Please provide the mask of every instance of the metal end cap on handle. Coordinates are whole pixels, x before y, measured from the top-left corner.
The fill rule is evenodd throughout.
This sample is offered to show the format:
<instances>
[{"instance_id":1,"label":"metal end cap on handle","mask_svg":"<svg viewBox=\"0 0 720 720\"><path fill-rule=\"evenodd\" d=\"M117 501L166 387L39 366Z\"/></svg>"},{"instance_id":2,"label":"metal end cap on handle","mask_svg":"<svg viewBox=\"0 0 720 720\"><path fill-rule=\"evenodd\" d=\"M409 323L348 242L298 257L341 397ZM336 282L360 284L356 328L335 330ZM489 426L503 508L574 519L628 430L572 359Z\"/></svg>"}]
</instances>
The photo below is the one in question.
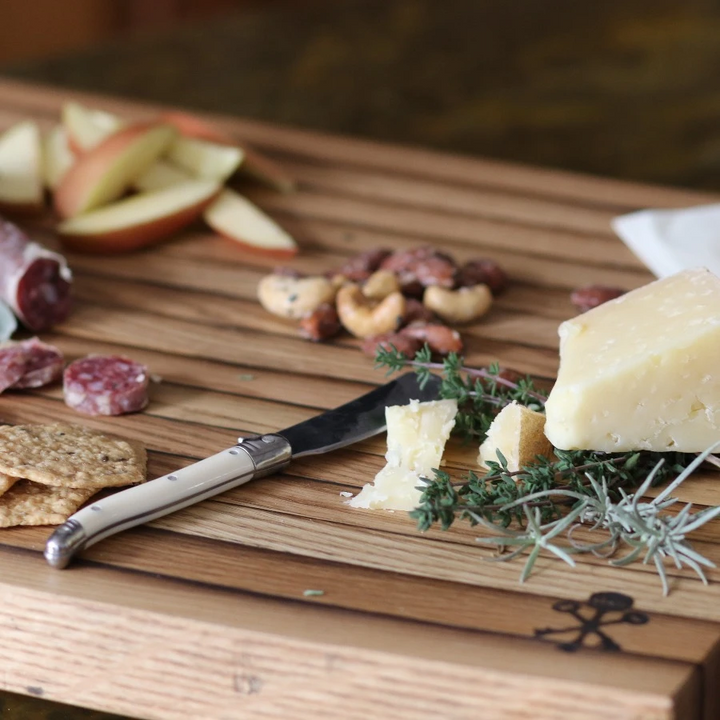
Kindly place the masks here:
<instances>
[{"instance_id":1,"label":"metal end cap on handle","mask_svg":"<svg viewBox=\"0 0 720 720\"><path fill-rule=\"evenodd\" d=\"M60 569L67 567L74 555L84 548L87 539L84 527L78 522L71 519L55 530L48 540L45 547L44 556L50 566Z\"/></svg>"}]
</instances>

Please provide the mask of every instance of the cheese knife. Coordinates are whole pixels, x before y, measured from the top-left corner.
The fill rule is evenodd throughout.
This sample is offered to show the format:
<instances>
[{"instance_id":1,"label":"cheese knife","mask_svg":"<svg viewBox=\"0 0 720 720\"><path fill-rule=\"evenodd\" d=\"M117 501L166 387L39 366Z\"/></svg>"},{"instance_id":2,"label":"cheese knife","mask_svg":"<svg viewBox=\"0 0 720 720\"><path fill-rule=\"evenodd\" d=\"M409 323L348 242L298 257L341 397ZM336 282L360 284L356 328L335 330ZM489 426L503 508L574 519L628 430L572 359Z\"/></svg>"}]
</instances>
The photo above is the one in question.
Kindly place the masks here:
<instances>
[{"instance_id":1,"label":"cheese knife","mask_svg":"<svg viewBox=\"0 0 720 720\"><path fill-rule=\"evenodd\" d=\"M395 380L375 389L355 400L279 432L238 439L236 445L177 471L98 500L80 510L55 530L47 542L44 554L48 563L54 568L65 568L77 553L109 536L176 511L252 480L281 470L295 458L333 451L371 437L385 430L385 407L393 405L405 405L412 399L425 401L437 398L440 379L434 375L421 388L414 373L408 373Z\"/></svg>"}]
</instances>

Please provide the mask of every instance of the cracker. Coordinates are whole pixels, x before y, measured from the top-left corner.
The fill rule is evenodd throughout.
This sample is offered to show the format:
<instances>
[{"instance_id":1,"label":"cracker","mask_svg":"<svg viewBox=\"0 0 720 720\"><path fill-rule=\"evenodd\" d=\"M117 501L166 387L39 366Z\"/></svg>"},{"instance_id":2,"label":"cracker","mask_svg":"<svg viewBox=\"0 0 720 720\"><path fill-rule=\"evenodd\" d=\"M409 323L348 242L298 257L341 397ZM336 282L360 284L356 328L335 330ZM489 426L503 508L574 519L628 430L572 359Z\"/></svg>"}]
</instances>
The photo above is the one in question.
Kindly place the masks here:
<instances>
[{"instance_id":1,"label":"cracker","mask_svg":"<svg viewBox=\"0 0 720 720\"><path fill-rule=\"evenodd\" d=\"M18 478L7 475L0 473L0 496L7 492L18 480Z\"/></svg>"},{"instance_id":2,"label":"cracker","mask_svg":"<svg viewBox=\"0 0 720 720\"><path fill-rule=\"evenodd\" d=\"M71 488L94 488L113 487L142 483L146 478L146 451L141 444L91 431L85 427L61 423L45 425L0 426L0 472L13 477L27 479L41 484Z\"/></svg>"},{"instance_id":3,"label":"cracker","mask_svg":"<svg viewBox=\"0 0 720 720\"><path fill-rule=\"evenodd\" d=\"M6 527L36 525L60 525L79 509L84 502L97 492L95 488L79 488L53 487L34 483L27 480L18 480L11 488L0 497L0 527Z\"/></svg>"}]
</instances>

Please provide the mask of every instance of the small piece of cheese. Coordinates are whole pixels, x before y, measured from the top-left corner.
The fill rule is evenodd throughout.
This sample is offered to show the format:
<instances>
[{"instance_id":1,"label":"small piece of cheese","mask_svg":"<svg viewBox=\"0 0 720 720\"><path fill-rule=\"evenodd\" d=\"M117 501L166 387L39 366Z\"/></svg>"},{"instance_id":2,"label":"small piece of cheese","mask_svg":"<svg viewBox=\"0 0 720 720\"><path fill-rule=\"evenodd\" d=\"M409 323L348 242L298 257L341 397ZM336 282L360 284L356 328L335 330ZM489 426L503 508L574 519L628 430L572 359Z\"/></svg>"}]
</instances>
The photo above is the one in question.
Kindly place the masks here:
<instances>
[{"instance_id":1,"label":"small piece of cheese","mask_svg":"<svg viewBox=\"0 0 720 720\"><path fill-rule=\"evenodd\" d=\"M642 287L560 325L560 366L557 381L547 401L545 433L555 447L563 449L587 449L610 452L632 450L700 452L720 439L720 279L704 268L685 271Z\"/></svg>"},{"instance_id":2,"label":"small piece of cheese","mask_svg":"<svg viewBox=\"0 0 720 720\"><path fill-rule=\"evenodd\" d=\"M433 477L433 469L439 468L445 445L454 426L458 403L454 400L444 400L425 402L411 400L408 405L386 407L386 414L388 451L385 456L387 464L376 476L373 483L366 484L360 493L346 503L357 508L412 510L418 505L421 493L418 487L424 484L420 477Z\"/></svg>"},{"instance_id":3,"label":"small piece of cheese","mask_svg":"<svg viewBox=\"0 0 720 720\"><path fill-rule=\"evenodd\" d=\"M512 402L501 410L495 418L488 430L486 438L479 448L478 464L486 467L488 461L498 462L497 449L501 452L507 461L508 470L514 472L535 462L538 455L550 457L554 449L544 434L545 419L544 415L516 402Z\"/></svg>"}]
</instances>

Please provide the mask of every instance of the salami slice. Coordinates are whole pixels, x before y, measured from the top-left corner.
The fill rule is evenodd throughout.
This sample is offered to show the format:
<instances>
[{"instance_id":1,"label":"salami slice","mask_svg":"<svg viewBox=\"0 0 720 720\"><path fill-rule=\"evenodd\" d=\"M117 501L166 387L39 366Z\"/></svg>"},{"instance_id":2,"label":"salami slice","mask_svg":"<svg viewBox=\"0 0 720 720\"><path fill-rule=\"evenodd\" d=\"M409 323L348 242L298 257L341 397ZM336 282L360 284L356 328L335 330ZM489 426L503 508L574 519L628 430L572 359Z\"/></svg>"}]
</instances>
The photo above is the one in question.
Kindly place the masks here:
<instances>
[{"instance_id":1,"label":"salami slice","mask_svg":"<svg viewBox=\"0 0 720 720\"><path fill-rule=\"evenodd\" d=\"M64 375L64 392L66 404L78 411L90 415L117 415L139 411L147 405L149 378L147 367L123 356L90 356L71 363L66 369Z\"/></svg>"},{"instance_id":2,"label":"salami slice","mask_svg":"<svg viewBox=\"0 0 720 720\"><path fill-rule=\"evenodd\" d=\"M12 385L12 389L25 389L42 387L59 379L62 375L64 360L63 354L55 347L45 343L35 337L20 343L26 355L26 361L23 375Z\"/></svg>"},{"instance_id":3,"label":"salami slice","mask_svg":"<svg viewBox=\"0 0 720 720\"><path fill-rule=\"evenodd\" d=\"M36 338L32 338L21 342L8 344L0 348L0 392L9 389L22 389L42 387L60 378L64 362L63 354L56 348L43 342Z\"/></svg>"},{"instance_id":4,"label":"salami slice","mask_svg":"<svg viewBox=\"0 0 720 720\"><path fill-rule=\"evenodd\" d=\"M20 343L6 346L0 349L0 394L10 388L23 377L27 362L27 355Z\"/></svg>"},{"instance_id":5,"label":"salami slice","mask_svg":"<svg viewBox=\"0 0 720 720\"><path fill-rule=\"evenodd\" d=\"M65 259L59 254L53 252L30 240L26 234L15 225L0 218L0 299L7 303L25 326L36 332L43 331L64 320L70 312L70 289L72 276Z\"/></svg>"}]
</instances>

